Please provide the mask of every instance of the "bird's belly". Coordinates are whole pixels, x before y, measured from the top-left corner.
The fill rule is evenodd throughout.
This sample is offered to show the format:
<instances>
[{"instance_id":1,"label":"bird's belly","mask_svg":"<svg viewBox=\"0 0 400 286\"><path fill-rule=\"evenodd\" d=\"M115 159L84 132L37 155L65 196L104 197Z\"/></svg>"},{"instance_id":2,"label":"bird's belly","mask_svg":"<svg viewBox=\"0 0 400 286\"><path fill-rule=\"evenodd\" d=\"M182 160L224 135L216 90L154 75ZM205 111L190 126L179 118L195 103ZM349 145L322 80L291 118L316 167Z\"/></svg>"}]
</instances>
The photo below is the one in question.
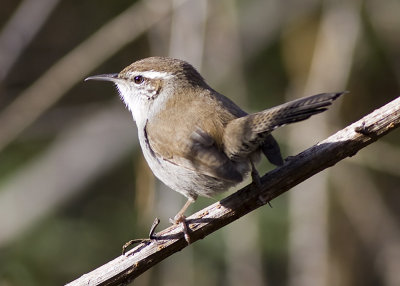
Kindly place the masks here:
<instances>
[{"instance_id":1,"label":"bird's belly","mask_svg":"<svg viewBox=\"0 0 400 286\"><path fill-rule=\"evenodd\" d=\"M147 162L154 175L166 185L175 191L179 192L188 198L197 198L197 196L204 196L209 197L225 191L237 184L236 183L215 178L178 165L172 163L158 156L151 149L146 140L140 140L142 151Z\"/></svg>"}]
</instances>

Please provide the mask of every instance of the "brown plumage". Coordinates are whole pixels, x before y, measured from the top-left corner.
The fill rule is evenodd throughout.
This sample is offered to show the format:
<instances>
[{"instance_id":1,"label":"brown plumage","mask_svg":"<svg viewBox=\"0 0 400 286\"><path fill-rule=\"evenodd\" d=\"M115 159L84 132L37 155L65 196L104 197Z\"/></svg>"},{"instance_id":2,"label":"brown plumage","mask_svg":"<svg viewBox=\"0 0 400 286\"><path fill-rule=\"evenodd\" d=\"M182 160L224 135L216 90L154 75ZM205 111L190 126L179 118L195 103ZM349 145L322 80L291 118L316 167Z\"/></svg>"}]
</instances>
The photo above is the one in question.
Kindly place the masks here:
<instances>
[{"instance_id":1,"label":"brown plumage","mask_svg":"<svg viewBox=\"0 0 400 286\"><path fill-rule=\"evenodd\" d=\"M260 154L264 154L270 162L276 165L283 165L283 160L277 143L270 133L280 126L304 120L327 109L329 105L343 93L324 93L296 100L249 115L229 99L209 87L199 73L187 62L175 59L159 57L152 57L135 62L117 74L95 76L87 79L107 80L115 82L122 98L131 111L138 128L139 140L145 157L154 174L168 186L188 197L188 202L176 216L177 221L181 221L186 208L198 195L209 196L224 191L242 181L252 171L253 179L257 179L257 173L253 165L259 160Z\"/></svg>"}]
</instances>

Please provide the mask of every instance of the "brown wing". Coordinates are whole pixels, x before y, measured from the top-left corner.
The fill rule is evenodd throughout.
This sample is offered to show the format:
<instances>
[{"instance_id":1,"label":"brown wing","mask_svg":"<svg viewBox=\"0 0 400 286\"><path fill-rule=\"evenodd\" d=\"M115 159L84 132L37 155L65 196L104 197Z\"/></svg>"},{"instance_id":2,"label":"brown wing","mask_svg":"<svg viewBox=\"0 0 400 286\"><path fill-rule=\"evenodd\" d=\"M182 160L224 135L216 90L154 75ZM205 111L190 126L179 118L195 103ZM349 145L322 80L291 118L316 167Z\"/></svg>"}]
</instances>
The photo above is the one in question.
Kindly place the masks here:
<instances>
[{"instance_id":1,"label":"brown wing","mask_svg":"<svg viewBox=\"0 0 400 286\"><path fill-rule=\"evenodd\" d=\"M147 123L146 128L149 144L153 151L155 153L164 160L183 167L218 179L235 182L240 182L243 178L241 173L237 171L236 163L230 160L223 151L222 144L222 137L224 128L228 122L242 114L246 114L238 108L232 108L233 112L229 112L226 108L222 108L222 104L234 104L227 99L222 97L215 98L211 92L193 98L183 95L174 97L174 100L179 100L179 104L169 101L165 109Z\"/></svg>"}]
</instances>

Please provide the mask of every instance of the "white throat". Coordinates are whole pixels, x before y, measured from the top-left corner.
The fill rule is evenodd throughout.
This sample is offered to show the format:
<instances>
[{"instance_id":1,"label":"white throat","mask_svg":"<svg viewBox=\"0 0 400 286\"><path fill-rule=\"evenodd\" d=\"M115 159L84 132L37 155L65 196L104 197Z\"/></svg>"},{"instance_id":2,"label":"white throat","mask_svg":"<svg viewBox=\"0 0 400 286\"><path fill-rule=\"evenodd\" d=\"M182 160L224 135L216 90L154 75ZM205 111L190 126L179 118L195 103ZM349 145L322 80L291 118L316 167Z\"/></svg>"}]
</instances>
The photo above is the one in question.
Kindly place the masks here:
<instances>
[{"instance_id":1,"label":"white throat","mask_svg":"<svg viewBox=\"0 0 400 286\"><path fill-rule=\"evenodd\" d=\"M140 93L135 87L128 83L122 82L117 82L116 85L120 95L127 107L131 112L134 120L138 127L143 127L147 121L152 119L156 115L163 109L164 109L169 93L164 91L159 94L156 98L150 98Z\"/></svg>"}]
</instances>

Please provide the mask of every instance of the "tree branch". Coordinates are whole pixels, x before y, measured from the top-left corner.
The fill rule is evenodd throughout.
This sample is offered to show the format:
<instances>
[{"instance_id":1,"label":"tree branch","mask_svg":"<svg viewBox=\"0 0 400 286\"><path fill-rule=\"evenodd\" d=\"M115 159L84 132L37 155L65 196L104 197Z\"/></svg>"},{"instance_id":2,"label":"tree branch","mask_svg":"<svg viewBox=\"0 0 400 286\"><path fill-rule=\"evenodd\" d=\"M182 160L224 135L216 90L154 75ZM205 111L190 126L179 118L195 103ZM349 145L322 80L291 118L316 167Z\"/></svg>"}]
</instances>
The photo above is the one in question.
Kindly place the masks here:
<instances>
[{"instance_id":1,"label":"tree branch","mask_svg":"<svg viewBox=\"0 0 400 286\"><path fill-rule=\"evenodd\" d=\"M267 203L313 175L335 164L345 158L353 156L361 149L398 127L400 123L400 97L399 97L314 146L293 157L288 158L283 166L268 173L261 178L261 187L257 188L254 184L250 184L224 199L209 206L188 217L187 220L190 225L190 235L193 242L201 239L237 219ZM128 283L145 271L174 253L188 246L181 231L181 226L174 225L156 234L159 238L148 243L142 243L124 255L118 257L104 265L68 284L69 286L78 285L118 285L122 283Z\"/></svg>"}]
</instances>

